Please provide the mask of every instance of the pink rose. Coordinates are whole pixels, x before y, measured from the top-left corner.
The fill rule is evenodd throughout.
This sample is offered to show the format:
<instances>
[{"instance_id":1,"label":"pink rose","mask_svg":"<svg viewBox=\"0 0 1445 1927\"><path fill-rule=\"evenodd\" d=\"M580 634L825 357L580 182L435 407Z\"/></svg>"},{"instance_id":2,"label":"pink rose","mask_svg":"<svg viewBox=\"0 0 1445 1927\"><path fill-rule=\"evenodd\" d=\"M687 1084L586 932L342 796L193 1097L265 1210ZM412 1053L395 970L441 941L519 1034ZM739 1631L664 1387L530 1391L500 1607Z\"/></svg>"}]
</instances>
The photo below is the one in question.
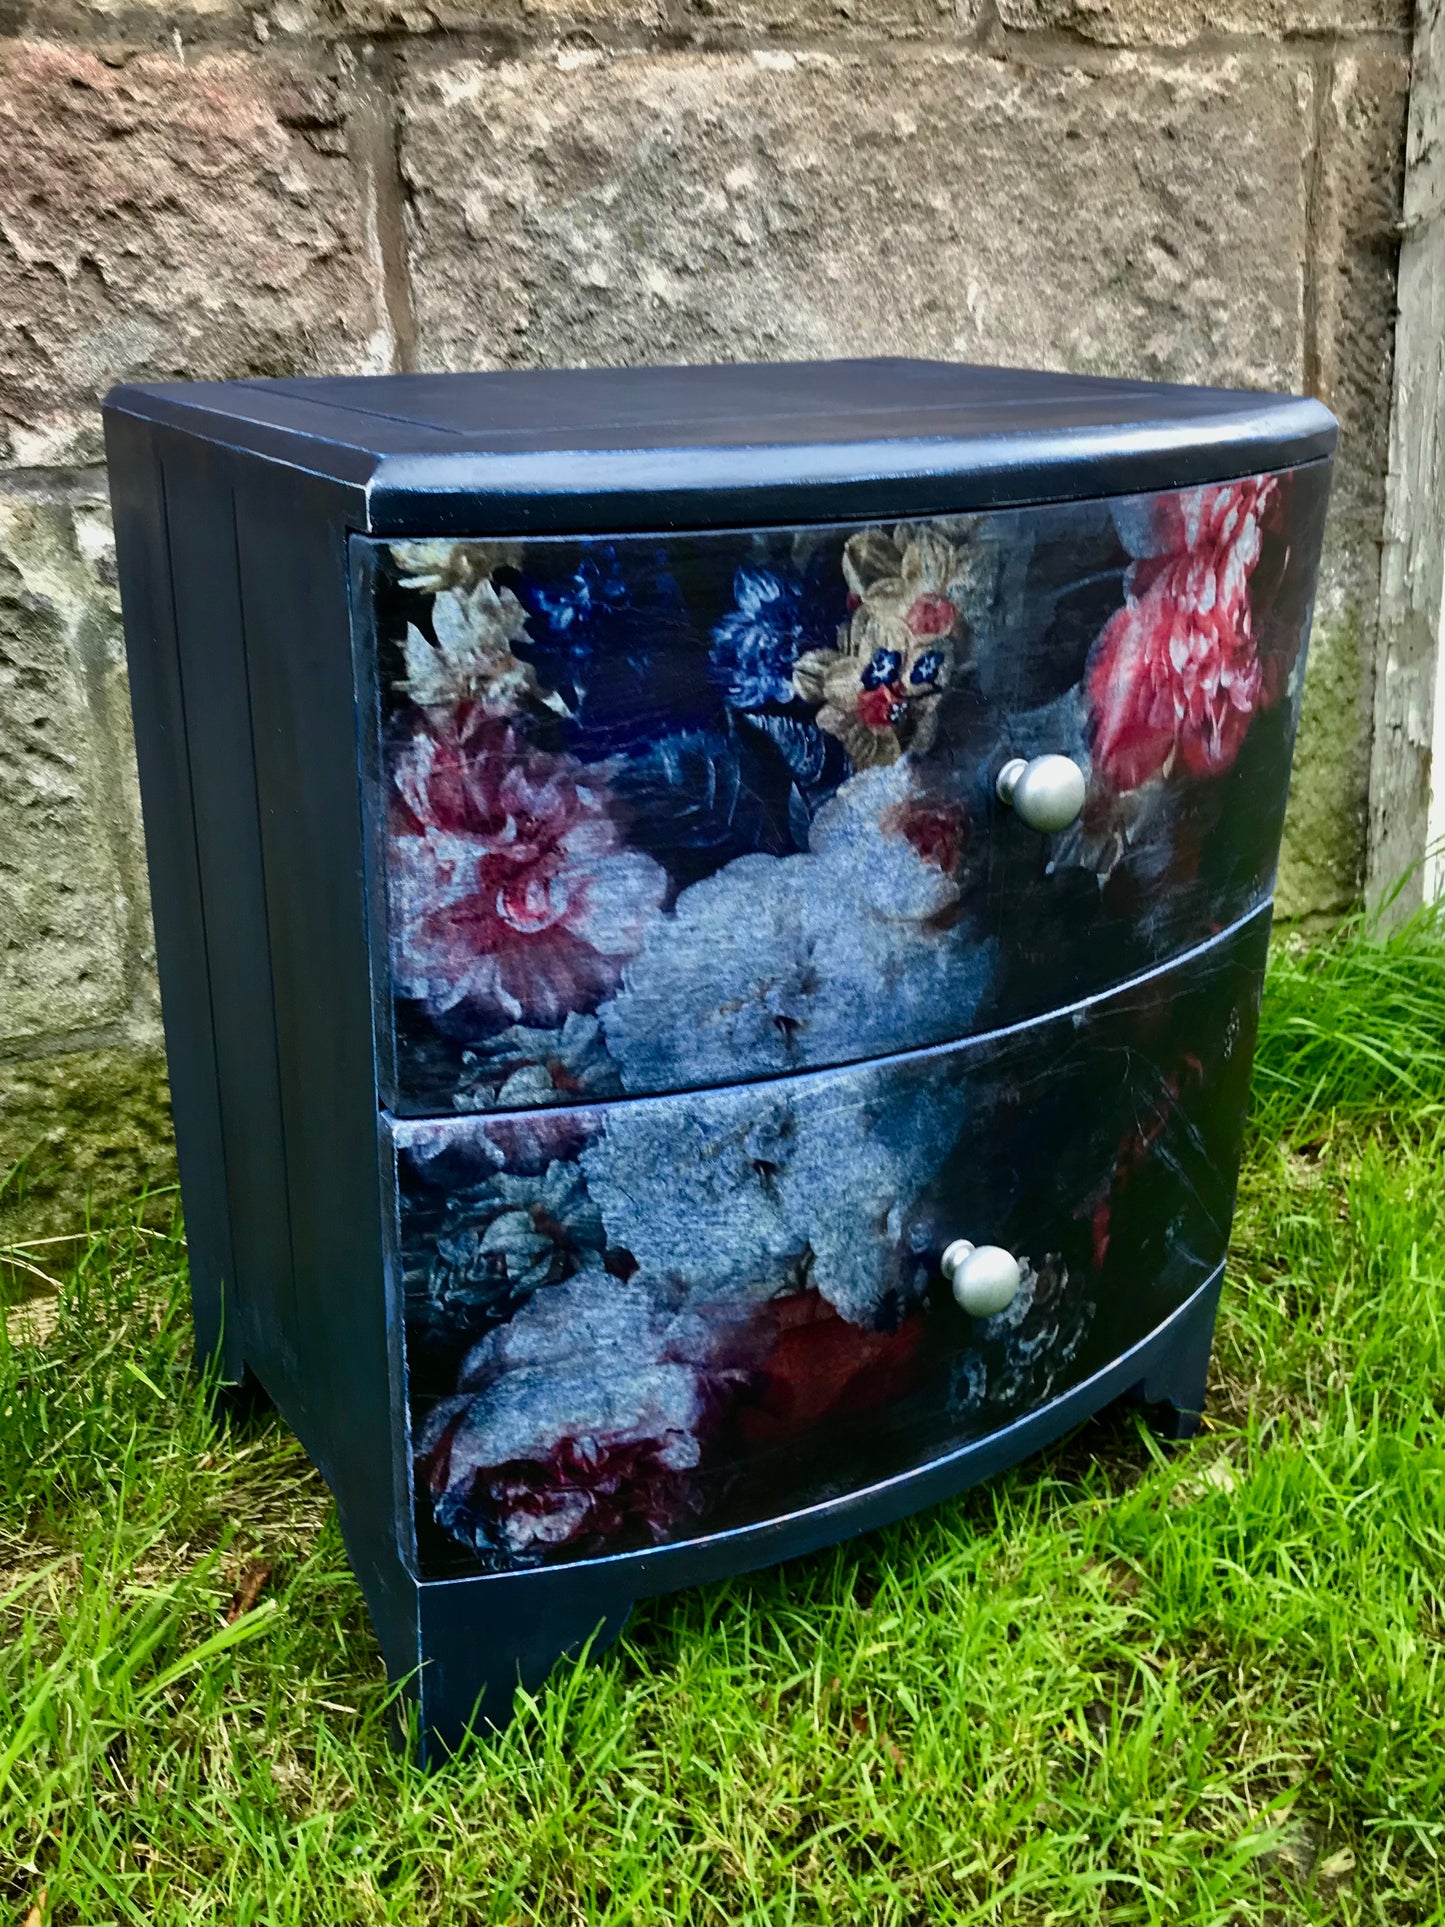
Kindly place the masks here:
<instances>
[{"instance_id":1,"label":"pink rose","mask_svg":"<svg viewBox=\"0 0 1445 1927\"><path fill-rule=\"evenodd\" d=\"M388 872L394 981L399 995L420 1000L435 1018L462 1030L522 1023L557 1027L571 1011L590 1011L615 988L666 893L666 873L649 856L627 847L612 817L605 781L569 758L532 749L509 727L465 708L444 731L417 730L394 758Z\"/></svg>"},{"instance_id":2,"label":"pink rose","mask_svg":"<svg viewBox=\"0 0 1445 1927\"><path fill-rule=\"evenodd\" d=\"M1265 677L1255 645L1248 585L1262 550L1262 523L1278 489L1273 477L1164 495L1155 506L1150 553L1133 562L1126 579L1126 603L1102 630L1088 675L1088 693L1095 720L1093 751L1096 769L1117 792L1129 791L1179 764L1191 775L1216 775L1231 767L1255 713L1281 693Z\"/></svg>"}]
</instances>

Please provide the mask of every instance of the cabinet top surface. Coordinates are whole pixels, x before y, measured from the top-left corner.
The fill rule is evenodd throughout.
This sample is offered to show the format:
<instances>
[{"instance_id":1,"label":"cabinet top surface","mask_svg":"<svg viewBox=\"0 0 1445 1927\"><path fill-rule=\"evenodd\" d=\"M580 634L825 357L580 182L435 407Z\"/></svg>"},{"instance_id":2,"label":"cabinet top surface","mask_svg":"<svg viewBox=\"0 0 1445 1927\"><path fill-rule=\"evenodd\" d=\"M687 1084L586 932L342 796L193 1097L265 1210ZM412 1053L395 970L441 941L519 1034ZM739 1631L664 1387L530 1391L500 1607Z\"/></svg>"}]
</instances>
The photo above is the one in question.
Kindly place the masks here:
<instances>
[{"instance_id":1,"label":"cabinet top surface","mask_svg":"<svg viewBox=\"0 0 1445 1927\"><path fill-rule=\"evenodd\" d=\"M108 409L343 482L392 501L449 491L489 496L749 493L926 476L970 483L977 504L1056 499L1191 483L1300 464L1332 453L1336 423L1321 403L1299 397L905 359L309 378L118 387L107 400Z\"/></svg>"}]
</instances>

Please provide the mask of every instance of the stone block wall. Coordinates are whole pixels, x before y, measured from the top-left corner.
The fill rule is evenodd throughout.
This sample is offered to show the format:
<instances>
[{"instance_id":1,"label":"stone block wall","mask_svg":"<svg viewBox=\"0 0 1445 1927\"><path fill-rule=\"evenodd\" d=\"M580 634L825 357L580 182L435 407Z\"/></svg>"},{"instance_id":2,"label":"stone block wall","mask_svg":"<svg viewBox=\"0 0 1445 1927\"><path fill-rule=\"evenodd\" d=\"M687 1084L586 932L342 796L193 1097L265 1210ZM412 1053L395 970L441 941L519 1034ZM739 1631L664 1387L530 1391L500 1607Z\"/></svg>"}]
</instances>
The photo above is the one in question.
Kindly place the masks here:
<instances>
[{"instance_id":1,"label":"stone block wall","mask_svg":"<svg viewBox=\"0 0 1445 1927\"><path fill-rule=\"evenodd\" d=\"M1325 918L1353 901L1361 875L1410 30L1409 0L254 0L0 0L0 1170L22 1166L0 1198L0 1236L75 1225L85 1209L168 1175L164 1073L96 402L114 379L902 352L1310 390L1334 406L1345 431L1280 894L1286 915Z\"/></svg>"}]
</instances>

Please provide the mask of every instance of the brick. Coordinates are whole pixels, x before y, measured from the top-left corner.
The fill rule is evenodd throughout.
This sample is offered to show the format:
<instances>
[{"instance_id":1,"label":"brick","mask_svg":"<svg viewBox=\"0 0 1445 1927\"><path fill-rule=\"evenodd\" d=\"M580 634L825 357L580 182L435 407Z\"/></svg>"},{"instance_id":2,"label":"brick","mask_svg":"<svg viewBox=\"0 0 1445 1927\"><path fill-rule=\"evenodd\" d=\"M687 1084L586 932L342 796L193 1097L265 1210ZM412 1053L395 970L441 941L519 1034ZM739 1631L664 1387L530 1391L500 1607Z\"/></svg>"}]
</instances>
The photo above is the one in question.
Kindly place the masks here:
<instances>
[{"instance_id":1,"label":"brick","mask_svg":"<svg viewBox=\"0 0 1445 1927\"><path fill-rule=\"evenodd\" d=\"M887 351L1292 388L1301 382L1306 163L1311 143L1311 78L1301 63L1263 56L1161 64L1136 56L1039 67L961 50L890 48L844 55L770 52L641 58L577 54L497 65L413 61L405 85L403 163L409 193L412 278L424 361L447 367L800 357Z\"/></svg>"},{"instance_id":2,"label":"brick","mask_svg":"<svg viewBox=\"0 0 1445 1927\"><path fill-rule=\"evenodd\" d=\"M46 43L0 43L0 461L39 466L99 459L100 434L95 401L116 379L258 376L384 366L387 343L369 266L362 208L346 154L342 101L335 84L237 54L188 60L148 53L111 67L89 52Z\"/></svg>"}]
</instances>

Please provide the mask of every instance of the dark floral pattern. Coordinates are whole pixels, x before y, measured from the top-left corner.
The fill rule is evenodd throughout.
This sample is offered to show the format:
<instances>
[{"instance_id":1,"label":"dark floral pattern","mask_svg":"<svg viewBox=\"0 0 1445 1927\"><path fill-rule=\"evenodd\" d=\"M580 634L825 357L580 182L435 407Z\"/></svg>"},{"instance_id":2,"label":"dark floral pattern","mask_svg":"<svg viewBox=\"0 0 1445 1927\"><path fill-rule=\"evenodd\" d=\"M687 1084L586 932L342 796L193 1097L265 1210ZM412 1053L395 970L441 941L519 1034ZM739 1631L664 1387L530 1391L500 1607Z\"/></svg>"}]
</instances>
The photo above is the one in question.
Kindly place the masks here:
<instances>
[{"instance_id":1,"label":"dark floral pattern","mask_svg":"<svg viewBox=\"0 0 1445 1927\"><path fill-rule=\"evenodd\" d=\"M735 608L714 627L710 666L730 705L745 712L792 701L794 664L809 640L803 585L795 576L767 569L740 567L734 578Z\"/></svg>"},{"instance_id":2,"label":"dark floral pattern","mask_svg":"<svg viewBox=\"0 0 1445 1927\"><path fill-rule=\"evenodd\" d=\"M371 547L381 706L394 1036L383 1092L397 1114L499 1110L681 1088L864 1060L1010 1023L1122 980L1184 951L1269 898L1282 818L1327 484L1326 466L1172 493L894 524L595 541L413 542ZM1082 817L1053 838L1030 833L997 801L993 782L1006 759L1055 751L1075 757L1088 778Z\"/></svg>"},{"instance_id":3,"label":"dark floral pattern","mask_svg":"<svg viewBox=\"0 0 1445 1927\"><path fill-rule=\"evenodd\" d=\"M1268 676L1255 642L1249 585L1262 555L1265 523L1280 496L1277 477L1157 497L1146 527L1146 552L1133 563L1126 578L1126 603L1103 630L1088 679L1096 770L1116 791L1127 791L1177 768L1188 777L1220 775L1235 761L1256 711L1281 695L1277 680Z\"/></svg>"},{"instance_id":4,"label":"dark floral pattern","mask_svg":"<svg viewBox=\"0 0 1445 1927\"><path fill-rule=\"evenodd\" d=\"M616 826L603 780L570 759L528 747L508 723L498 722L480 705L467 704L440 729L417 730L399 750L393 764L395 797L390 835L394 977L399 993L419 999L439 1024L486 1032L489 1026L521 1022L561 1027L572 1012L590 1009L615 985L666 891L666 879L658 864L626 844Z\"/></svg>"},{"instance_id":5,"label":"dark floral pattern","mask_svg":"<svg viewBox=\"0 0 1445 1927\"><path fill-rule=\"evenodd\" d=\"M603 1262L603 1223L576 1165L558 1160L540 1174L502 1170L492 1173L446 1201L445 1212L431 1239L429 1263L411 1283L409 1305L414 1337L427 1346L457 1342L481 1324L512 1316L540 1286L558 1283L587 1261Z\"/></svg>"},{"instance_id":6,"label":"dark floral pattern","mask_svg":"<svg viewBox=\"0 0 1445 1927\"><path fill-rule=\"evenodd\" d=\"M573 1556L605 1548L628 1535L654 1541L673 1535L698 1508L695 1474L708 1421L724 1404L730 1378L725 1331L690 1308L683 1293L628 1283L591 1271L532 1297L512 1320L486 1334L460 1368L458 1396L442 1401L428 1414L417 1444L438 1525L474 1551L525 1564L563 1549Z\"/></svg>"},{"instance_id":7,"label":"dark floral pattern","mask_svg":"<svg viewBox=\"0 0 1445 1927\"><path fill-rule=\"evenodd\" d=\"M618 539L371 543L392 1018L381 1082L395 1136L418 1545L424 1571L501 1570L657 1544L787 1512L927 1462L1075 1384L1156 1327L1222 1258L1328 478L1323 466L1170 494L877 525ZM1047 752L1070 754L1087 776L1082 816L1057 836L1036 835L996 800L1002 763ZM959 1234L1005 1244L1021 1258L1024 1285L1004 1313L972 1321L942 1285L938 1255ZM1069 1017L1017 1023L1077 1001Z\"/></svg>"},{"instance_id":8,"label":"dark floral pattern","mask_svg":"<svg viewBox=\"0 0 1445 1927\"><path fill-rule=\"evenodd\" d=\"M419 1541L427 1570L501 1569L645 1546L784 1512L926 1462L1073 1385L1160 1323L1220 1262L1227 1236L1268 919L1265 911L1176 968L1074 1013L1000 1037L847 1069L625 1103L396 1124ZM1023 1287L1003 1313L972 1320L955 1305L938 1272L942 1247L960 1233L1006 1244L1023 1263Z\"/></svg>"}]
</instances>

